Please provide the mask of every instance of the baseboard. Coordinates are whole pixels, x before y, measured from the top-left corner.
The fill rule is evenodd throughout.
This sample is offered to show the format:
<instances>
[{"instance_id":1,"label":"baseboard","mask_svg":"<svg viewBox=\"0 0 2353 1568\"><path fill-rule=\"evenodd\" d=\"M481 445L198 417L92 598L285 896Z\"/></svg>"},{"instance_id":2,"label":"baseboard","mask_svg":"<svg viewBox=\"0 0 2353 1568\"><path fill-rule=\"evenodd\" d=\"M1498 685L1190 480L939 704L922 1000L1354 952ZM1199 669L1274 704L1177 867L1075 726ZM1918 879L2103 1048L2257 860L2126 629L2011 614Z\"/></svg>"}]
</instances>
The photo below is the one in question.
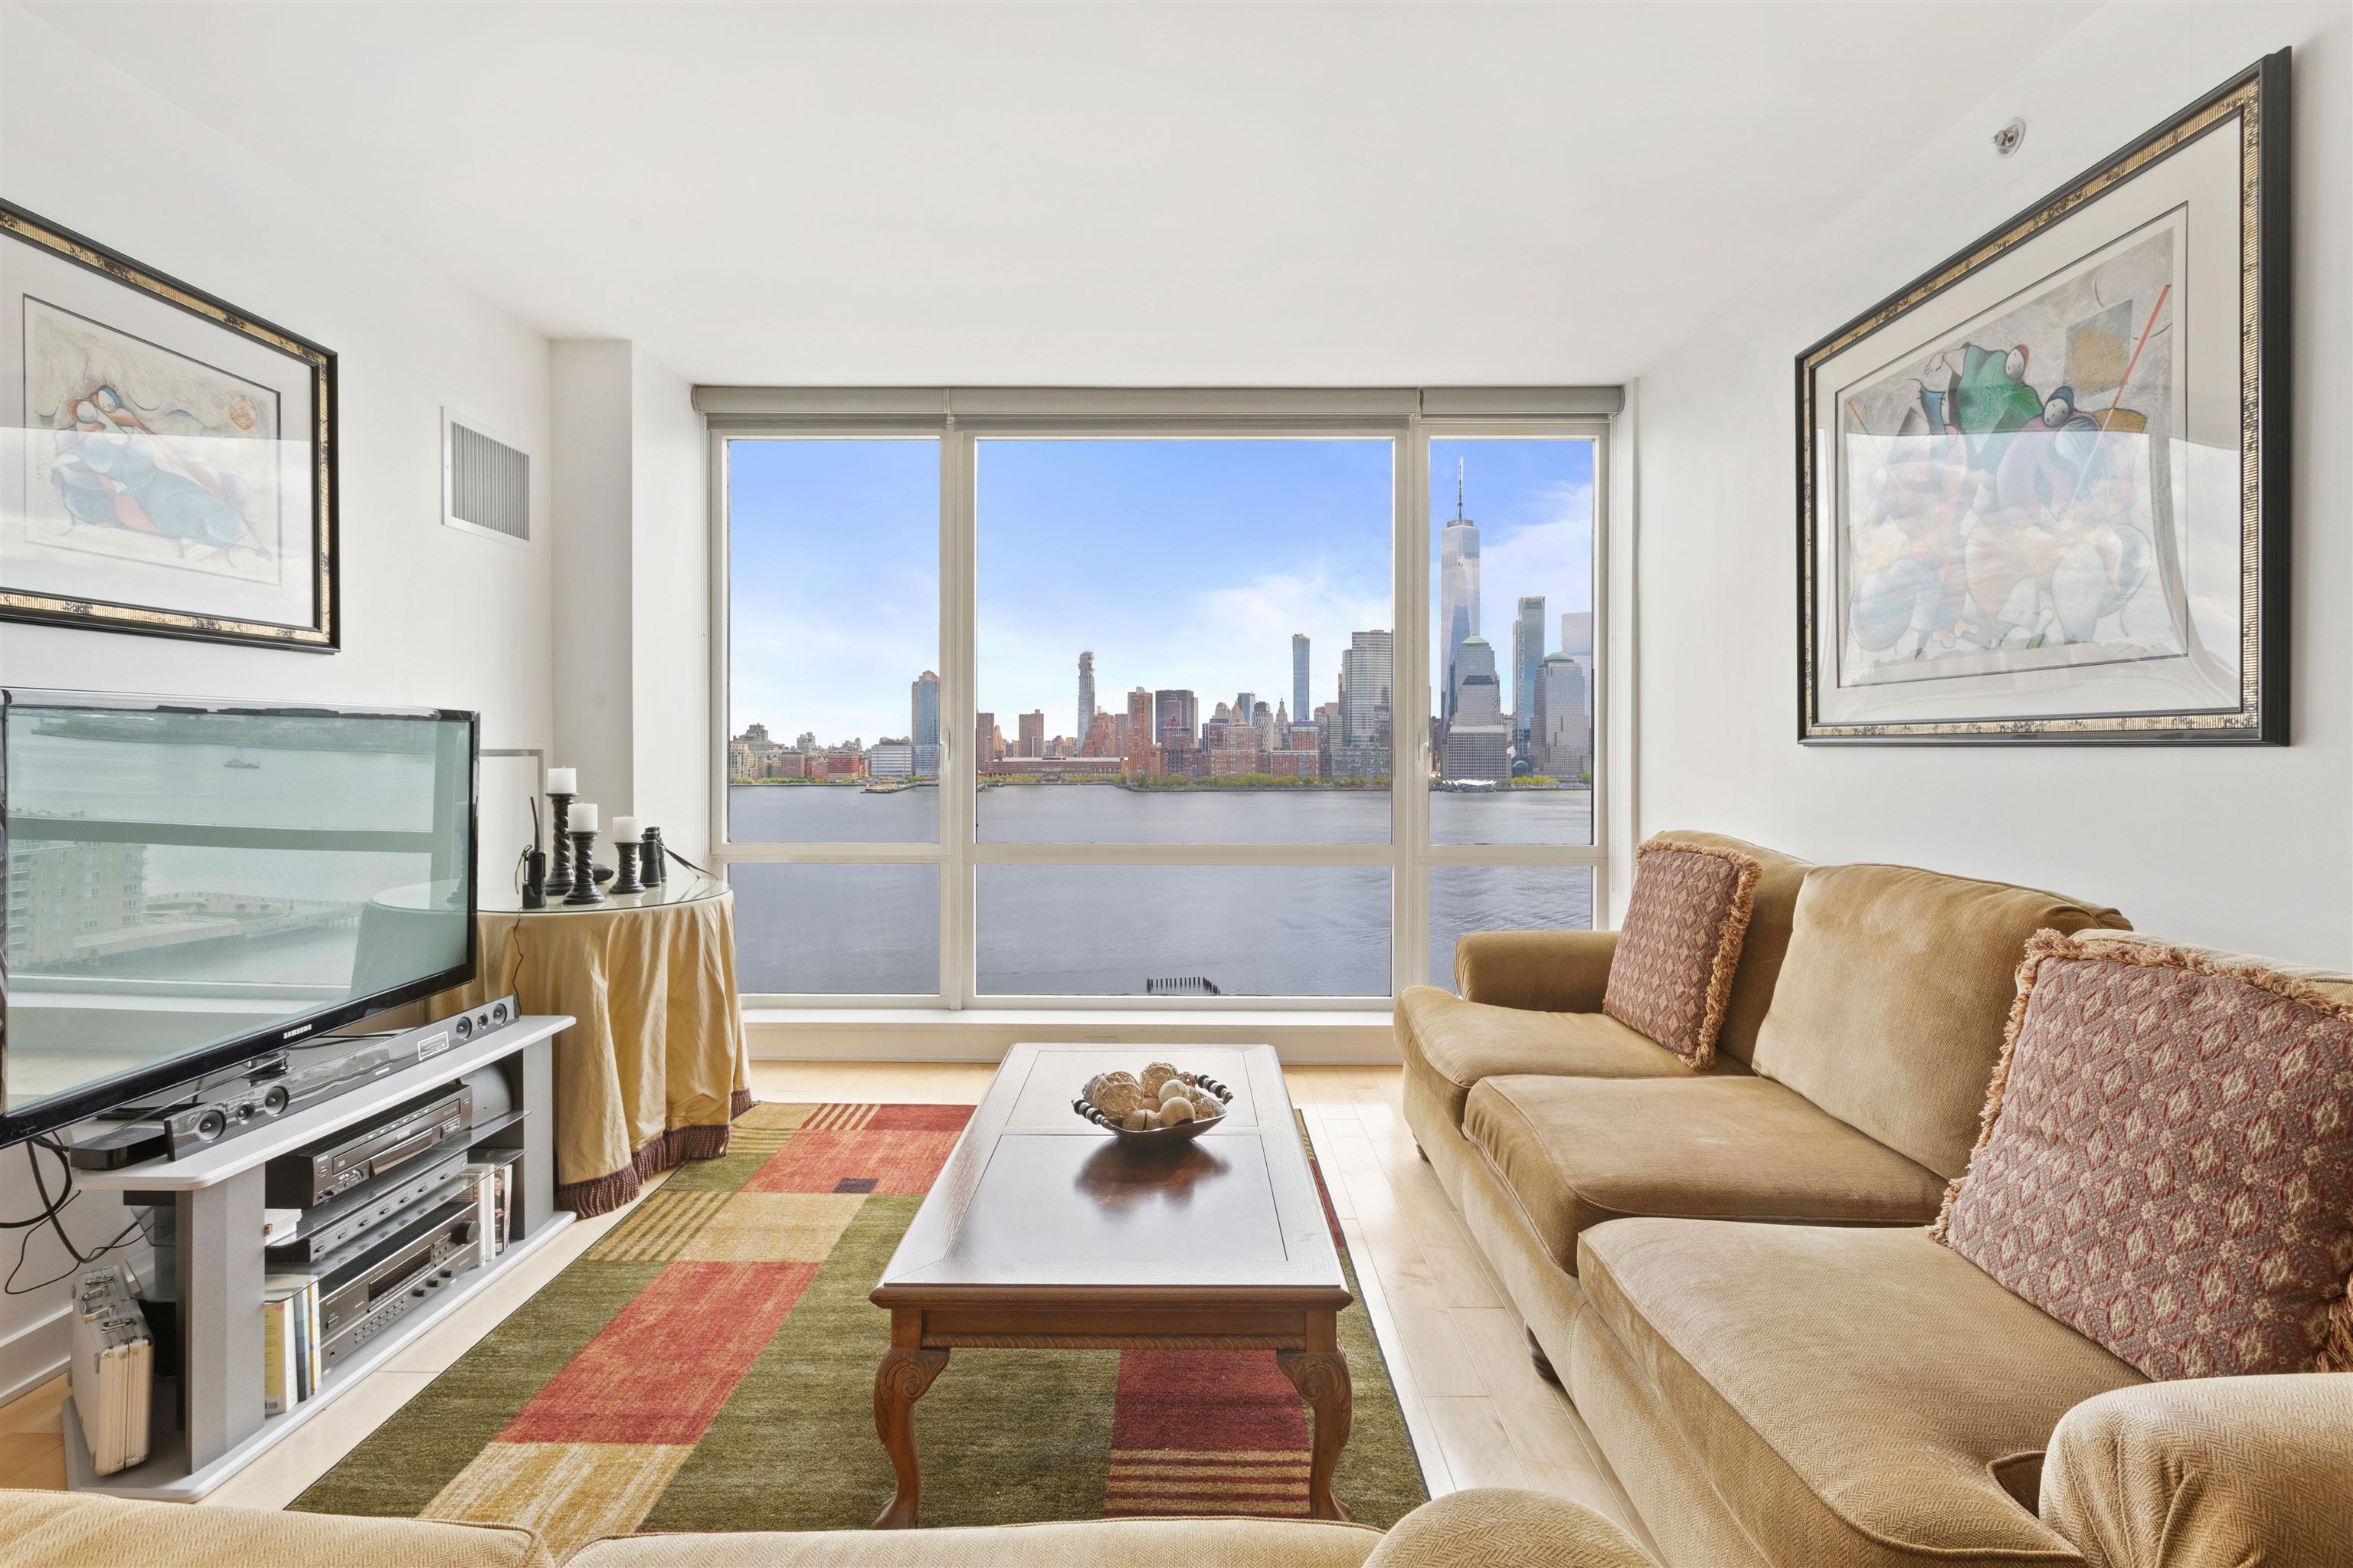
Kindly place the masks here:
<instances>
[{"instance_id":1,"label":"baseboard","mask_svg":"<svg viewBox=\"0 0 2353 1568\"><path fill-rule=\"evenodd\" d=\"M66 1372L69 1348L68 1306L61 1304L37 1320L23 1327L0 1340L0 1405L15 1400Z\"/></svg>"},{"instance_id":2,"label":"baseboard","mask_svg":"<svg viewBox=\"0 0 2353 1568\"><path fill-rule=\"evenodd\" d=\"M1147 1044L1269 1044L1285 1063L1303 1065L1395 1065L1398 1061L1389 1013L1382 1012L1228 1012L1185 1013L1006 1010L929 1011L754 1008L745 1012L746 1044L754 1059L788 1061L997 1062L1016 1043Z\"/></svg>"}]
</instances>

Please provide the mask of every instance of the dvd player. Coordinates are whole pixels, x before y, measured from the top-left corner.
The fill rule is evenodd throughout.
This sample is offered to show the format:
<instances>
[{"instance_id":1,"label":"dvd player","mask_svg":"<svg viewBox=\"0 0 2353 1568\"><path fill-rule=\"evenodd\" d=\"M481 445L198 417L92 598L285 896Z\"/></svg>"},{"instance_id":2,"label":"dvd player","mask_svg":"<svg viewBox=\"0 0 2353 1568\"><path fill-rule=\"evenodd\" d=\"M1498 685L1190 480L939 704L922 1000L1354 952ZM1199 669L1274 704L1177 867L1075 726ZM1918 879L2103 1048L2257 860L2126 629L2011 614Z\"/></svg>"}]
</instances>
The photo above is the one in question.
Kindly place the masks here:
<instances>
[{"instance_id":1,"label":"dvd player","mask_svg":"<svg viewBox=\"0 0 2353 1568\"><path fill-rule=\"evenodd\" d=\"M469 1155L461 1140L453 1139L444 1150L418 1156L416 1165L305 1211L291 1234L269 1246L272 1266L321 1260L353 1242L380 1224L461 1184Z\"/></svg>"},{"instance_id":2,"label":"dvd player","mask_svg":"<svg viewBox=\"0 0 2353 1568\"><path fill-rule=\"evenodd\" d=\"M270 1206L311 1209L427 1152L447 1138L468 1129L471 1123L472 1090L461 1082L434 1090L373 1124L343 1129L298 1151L269 1160L265 1168L265 1202Z\"/></svg>"}]
</instances>

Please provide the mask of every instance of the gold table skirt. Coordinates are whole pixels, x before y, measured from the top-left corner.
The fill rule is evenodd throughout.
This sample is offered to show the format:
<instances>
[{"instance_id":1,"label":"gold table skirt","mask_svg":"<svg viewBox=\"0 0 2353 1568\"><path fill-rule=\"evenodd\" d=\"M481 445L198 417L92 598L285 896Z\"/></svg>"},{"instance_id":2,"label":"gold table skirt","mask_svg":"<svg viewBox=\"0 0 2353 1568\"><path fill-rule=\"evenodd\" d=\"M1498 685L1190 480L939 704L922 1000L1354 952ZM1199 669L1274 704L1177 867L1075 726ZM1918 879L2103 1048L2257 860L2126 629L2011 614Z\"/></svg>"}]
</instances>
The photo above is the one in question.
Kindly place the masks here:
<instances>
[{"instance_id":1,"label":"gold table skirt","mask_svg":"<svg viewBox=\"0 0 2353 1568\"><path fill-rule=\"evenodd\" d=\"M728 1151L732 1121L753 1104L735 971L732 889L676 904L543 913L486 912L478 916L478 980L427 1001L420 1018L444 1016L513 991L524 1014L571 1014L577 1022L553 1041L556 1204L588 1218L632 1201L645 1179L687 1160L718 1158Z\"/></svg>"}]
</instances>

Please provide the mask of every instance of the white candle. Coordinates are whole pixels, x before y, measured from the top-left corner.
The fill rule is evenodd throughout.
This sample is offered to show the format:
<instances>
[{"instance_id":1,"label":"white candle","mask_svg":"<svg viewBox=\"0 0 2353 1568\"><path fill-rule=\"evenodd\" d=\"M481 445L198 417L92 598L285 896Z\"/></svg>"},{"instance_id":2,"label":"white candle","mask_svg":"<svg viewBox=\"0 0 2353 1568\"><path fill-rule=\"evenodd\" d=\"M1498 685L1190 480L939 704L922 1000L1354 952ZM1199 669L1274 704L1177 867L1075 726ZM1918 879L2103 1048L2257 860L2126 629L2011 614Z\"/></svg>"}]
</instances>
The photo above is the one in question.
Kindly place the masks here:
<instances>
[{"instance_id":1,"label":"white candle","mask_svg":"<svg viewBox=\"0 0 2353 1568\"><path fill-rule=\"evenodd\" d=\"M632 816L617 816L611 823L610 835L617 842L640 842L642 838L639 818Z\"/></svg>"},{"instance_id":2,"label":"white candle","mask_svg":"<svg viewBox=\"0 0 2353 1568\"><path fill-rule=\"evenodd\" d=\"M575 802L569 808L567 825L568 831L575 832L596 832L598 825L598 809L596 804L588 802Z\"/></svg>"},{"instance_id":3,"label":"white candle","mask_svg":"<svg viewBox=\"0 0 2353 1568\"><path fill-rule=\"evenodd\" d=\"M577 792L576 780L576 768L552 768L547 770L545 790L551 794L574 794Z\"/></svg>"}]
</instances>

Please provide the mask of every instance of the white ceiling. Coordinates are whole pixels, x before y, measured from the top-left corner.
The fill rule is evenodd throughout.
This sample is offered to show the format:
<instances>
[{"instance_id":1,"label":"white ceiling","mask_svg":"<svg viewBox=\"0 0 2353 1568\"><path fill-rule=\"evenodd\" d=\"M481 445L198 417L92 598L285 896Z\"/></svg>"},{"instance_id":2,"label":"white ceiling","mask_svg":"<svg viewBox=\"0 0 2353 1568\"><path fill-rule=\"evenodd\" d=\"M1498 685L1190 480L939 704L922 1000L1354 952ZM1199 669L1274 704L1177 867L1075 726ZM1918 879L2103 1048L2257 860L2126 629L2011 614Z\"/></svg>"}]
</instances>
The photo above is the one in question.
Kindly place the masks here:
<instances>
[{"instance_id":1,"label":"white ceiling","mask_svg":"<svg viewBox=\"0 0 2353 1568\"><path fill-rule=\"evenodd\" d=\"M554 336L625 336L694 381L821 384L1385 385L1613 382L1638 374L2091 9L2070 4L1083 5L45 4L36 14Z\"/></svg>"}]
</instances>

